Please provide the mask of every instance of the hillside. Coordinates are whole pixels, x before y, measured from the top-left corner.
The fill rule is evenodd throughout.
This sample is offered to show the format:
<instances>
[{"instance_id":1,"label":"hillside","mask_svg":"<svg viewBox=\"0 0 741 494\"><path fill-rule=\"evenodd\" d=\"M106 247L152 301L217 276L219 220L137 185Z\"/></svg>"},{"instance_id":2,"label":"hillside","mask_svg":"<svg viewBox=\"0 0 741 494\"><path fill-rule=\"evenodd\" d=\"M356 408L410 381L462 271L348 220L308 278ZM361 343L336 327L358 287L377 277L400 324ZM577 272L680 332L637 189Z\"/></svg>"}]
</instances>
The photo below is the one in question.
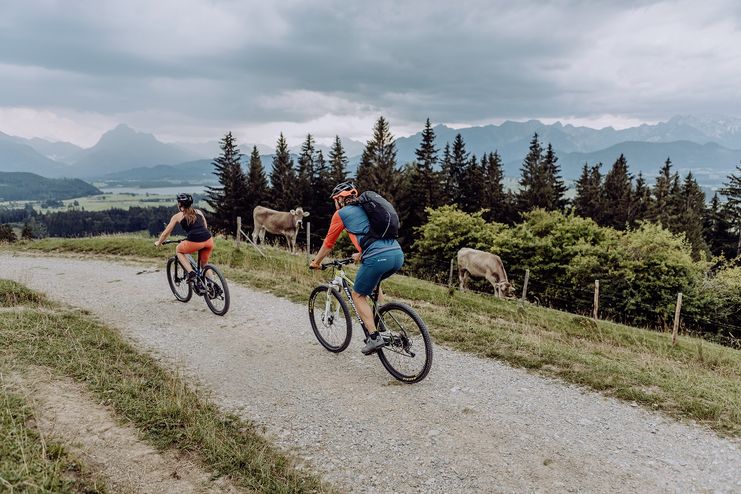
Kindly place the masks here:
<instances>
[{"instance_id":1,"label":"hillside","mask_svg":"<svg viewBox=\"0 0 741 494\"><path fill-rule=\"evenodd\" d=\"M99 189L79 179L70 179L66 178L56 179L46 178L32 173L20 172L0 172L0 201L31 200L46 200L51 199L58 200L95 195L102 193Z\"/></svg>"}]
</instances>

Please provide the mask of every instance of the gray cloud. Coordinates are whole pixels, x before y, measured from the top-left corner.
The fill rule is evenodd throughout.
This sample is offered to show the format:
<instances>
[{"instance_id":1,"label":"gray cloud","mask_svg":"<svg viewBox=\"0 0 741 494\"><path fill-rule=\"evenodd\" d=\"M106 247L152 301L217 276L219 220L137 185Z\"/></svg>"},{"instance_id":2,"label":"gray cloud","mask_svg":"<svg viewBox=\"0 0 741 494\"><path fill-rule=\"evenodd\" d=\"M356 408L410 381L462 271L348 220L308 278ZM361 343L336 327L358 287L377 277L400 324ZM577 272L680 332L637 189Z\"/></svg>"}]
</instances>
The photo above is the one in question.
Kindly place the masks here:
<instances>
[{"instance_id":1,"label":"gray cloud","mask_svg":"<svg viewBox=\"0 0 741 494\"><path fill-rule=\"evenodd\" d=\"M191 0L159 2L38 1L1 3L0 10L0 108L20 108L71 115L94 114L114 120L124 118L141 130L178 132L178 120L189 137L215 138L210 133L225 126L273 131L282 122L306 123L306 132L315 121L329 134L328 115L337 122L337 134L361 120L370 121L384 113L403 130L430 118L436 122L481 122L531 118L594 119L608 114L628 120L658 120L679 113L741 113L736 82L741 74L741 8L733 1L688 2L605 1L501 2L466 0L455 3L444 1L369 2L317 1L256 2ZM13 134L13 122L0 122L0 130Z\"/></svg>"}]
</instances>

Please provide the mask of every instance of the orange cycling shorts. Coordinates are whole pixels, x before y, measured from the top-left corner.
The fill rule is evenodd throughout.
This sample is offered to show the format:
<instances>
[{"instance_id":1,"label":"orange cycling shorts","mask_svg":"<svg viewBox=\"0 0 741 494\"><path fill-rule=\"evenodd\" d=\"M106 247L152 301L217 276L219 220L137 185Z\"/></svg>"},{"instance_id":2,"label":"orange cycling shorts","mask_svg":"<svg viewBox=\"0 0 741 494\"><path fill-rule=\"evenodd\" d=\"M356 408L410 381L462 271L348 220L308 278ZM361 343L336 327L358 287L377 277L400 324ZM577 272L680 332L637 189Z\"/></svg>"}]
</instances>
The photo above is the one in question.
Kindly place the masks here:
<instances>
[{"instance_id":1,"label":"orange cycling shorts","mask_svg":"<svg viewBox=\"0 0 741 494\"><path fill-rule=\"evenodd\" d=\"M199 252L200 265L203 266L207 263L209 259L214 246L213 238L209 238L208 240L201 242L194 242L186 240L179 243L176 248L176 252L184 254L193 254L191 253Z\"/></svg>"}]
</instances>

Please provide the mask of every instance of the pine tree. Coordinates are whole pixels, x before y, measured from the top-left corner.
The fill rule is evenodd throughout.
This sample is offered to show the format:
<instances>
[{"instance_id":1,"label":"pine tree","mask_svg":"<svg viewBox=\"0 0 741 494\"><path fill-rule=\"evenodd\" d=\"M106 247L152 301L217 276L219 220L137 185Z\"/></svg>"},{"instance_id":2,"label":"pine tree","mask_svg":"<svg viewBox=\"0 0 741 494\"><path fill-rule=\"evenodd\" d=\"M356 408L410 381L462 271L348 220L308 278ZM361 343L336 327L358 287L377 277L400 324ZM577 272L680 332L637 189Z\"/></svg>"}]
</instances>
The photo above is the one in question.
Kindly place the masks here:
<instances>
[{"instance_id":1,"label":"pine tree","mask_svg":"<svg viewBox=\"0 0 741 494\"><path fill-rule=\"evenodd\" d=\"M721 194L727 197L727 210L738 235L738 240L736 250L736 255L741 257L741 166L737 166L738 175L733 173L727 177L729 181L724 183L724 187L720 190Z\"/></svg>"},{"instance_id":2,"label":"pine tree","mask_svg":"<svg viewBox=\"0 0 741 494\"><path fill-rule=\"evenodd\" d=\"M329 157L330 165L330 172L331 182L335 185L346 181L348 176L347 169L348 160L339 136L335 136L335 141L330 151Z\"/></svg>"},{"instance_id":3,"label":"pine tree","mask_svg":"<svg viewBox=\"0 0 741 494\"><path fill-rule=\"evenodd\" d=\"M446 144L443 150L443 157L441 161L441 171L439 176L441 192L441 202L444 204L453 204L457 198L456 184L454 180L454 174L452 171L452 157L449 143Z\"/></svg>"},{"instance_id":4,"label":"pine tree","mask_svg":"<svg viewBox=\"0 0 741 494\"><path fill-rule=\"evenodd\" d=\"M664 227L673 231L676 223L677 203L676 199L680 191L678 174L671 172L671 159L667 158L658 175L653 190L653 198L651 207L648 214L648 219L655 222L661 223Z\"/></svg>"},{"instance_id":5,"label":"pine tree","mask_svg":"<svg viewBox=\"0 0 741 494\"><path fill-rule=\"evenodd\" d=\"M315 166L314 162L315 158L315 142L311 134L308 134L301 148L300 154L298 158L298 168L296 188L299 205L306 211L312 211L315 205L312 184L315 172Z\"/></svg>"},{"instance_id":6,"label":"pine tree","mask_svg":"<svg viewBox=\"0 0 741 494\"><path fill-rule=\"evenodd\" d=\"M314 203L310 212L311 214L310 218L312 226L312 236L319 240L326 232L335 209L333 201L330 198L331 192L336 184L332 175L332 170L329 163L327 163L321 150L318 150L315 159L315 168L312 183L312 189L314 193Z\"/></svg>"},{"instance_id":7,"label":"pine tree","mask_svg":"<svg viewBox=\"0 0 741 494\"><path fill-rule=\"evenodd\" d=\"M679 212L678 219L679 231L684 232L687 239L692 246L694 256L699 257L701 253L708 253L709 250L704 238L704 219L706 215L706 209L704 193L690 171L681 186L680 193L682 205Z\"/></svg>"},{"instance_id":8,"label":"pine tree","mask_svg":"<svg viewBox=\"0 0 741 494\"><path fill-rule=\"evenodd\" d=\"M416 159L415 163L416 167L415 188L420 191L419 199L419 203L427 207L436 208L442 204L440 197L441 192L440 187L440 180L435 170L438 159L437 155L438 151L435 147L435 134L428 117L426 121L425 128L422 133L422 140L419 147L415 151Z\"/></svg>"},{"instance_id":9,"label":"pine tree","mask_svg":"<svg viewBox=\"0 0 741 494\"><path fill-rule=\"evenodd\" d=\"M717 191L711 201L710 206L707 210L707 215L705 225L707 242L713 255L722 255L728 258L732 258L736 256L736 239L731 231L732 223L727 204L721 204Z\"/></svg>"},{"instance_id":10,"label":"pine tree","mask_svg":"<svg viewBox=\"0 0 741 494\"><path fill-rule=\"evenodd\" d=\"M482 188L484 180L484 172L482 166L480 166L475 155L471 155L464 169L463 176L459 186L460 196L460 206L463 211L471 213L480 211L483 207L482 198L483 200Z\"/></svg>"},{"instance_id":11,"label":"pine tree","mask_svg":"<svg viewBox=\"0 0 741 494\"><path fill-rule=\"evenodd\" d=\"M632 199L632 178L629 172L627 161L622 153L605 177L604 183L601 196L602 225L621 230L625 229L630 223Z\"/></svg>"},{"instance_id":12,"label":"pine tree","mask_svg":"<svg viewBox=\"0 0 741 494\"><path fill-rule=\"evenodd\" d=\"M215 169L214 173L218 178L219 186L207 187L206 201L212 210L209 216L209 229L223 233L233 233L235 228L237 216L244 216L245 199L248 195L246 179L241 164L241 156L236 140L229 131L220 142L221 154L213 162Z\"/></svg>"},{"instance_id":13,"label":"pine tree","mask_svg":"<svg viewBox=\"0 0 741 494\"><path fill-rule=\"evenodd\" d=\"M465 180L466 169L470 159L469 154L466 150L464 141L461 134L457 134L453 143L452 150L447 143L443 153L443 160L442 179L444 186L443 190L446 204L461 204L462 187Z\"/></svg>"},{"instance_id":14,"label":"pine tree","mask_svg":"<svg viewBox=\"0 0 741 494\"><path fill-rule=\"evenodd\" d=\"M521 214L536 208L543 208L547 210L560 210L564 208L567 202L564 197L566 189L564 182L560 175L560 167L557 163L558 159L550 142L544 153L537 134L535 133L530 143L529 151L523 162L521 170L520 189L518 196L518 209Z\"/></svg>"},{"instance_id":15,"label":"pine tree","mask_svg":"<svg viewBox=\"0 0 741 494\"><path fill-rule=\"evenodd\" d=\"M396 149L394 138L390 132L389 123L384 117L379 117L374 127L373 137L367 143L358 168L356 184L360 191L373 190L394 204L400 175L396 168Z\"/></svg>"},{"instance_id":16,"label":"pine tree","mask_svg":"<svg viewBox=\"0 0 741 494\"><path fill-rule=\"evenodd\" d=\"M573 205L576 214L585 218L590 218L599 223L602 221L601 209L602 177L600 170L602 163L597 163L590 168L586 162L583 166L581 177L576 181L576 194Z\"/></svg>"},{"instance_id":17,"label":"pine tree","mask_svg":"<svg viewBox=\"0 0 741 494\"><path fill-rule=\"evenodd\" d=\"M275 155L273 159L273 168L270 175L271 189L271 203L272 207L280 211L288 211L297 206L299 198L296 189L296 175L293 160L290 155L287 143L282 133L277 142Z\"/></svg>"},{"instance_id":18,"label":"pine tree","mask_svg":"<svg viewBox=\"0 0 741 494\"><path fill-rule=\"evenodd\" d=\"M400 240L403 246L411 245L414 229L423 225L427 218L426 208L436 208L441 205L440 179L434 168L438 160L434 141L435 135L428 117L423 131L420 145L415 151L416 161L403 169L400 189L397 194L397 203L401 217L401 223Z\"/></svg>"},{"instance_id":19,"label":"pine tree","mask_svg":"<svg viewBox=\"0 0 741 494\"><path fill-rule=\"evenodd\" d=\"M638 222L648 219L649 212L652 208L652 200L650 187L648 187L644 178L640 171L636 180L634 192L631 196L633 200L631 207L630 226L636 226Z\"/></svg>"},{"instance_id":20,"label":"pine tree","mask_svg":"<svg viewBox=\"0 0 741 494\"><path fill-rule=\"evenodd\" d=\"M252 213L255 207L259 205L266 205L270 198L270 192L266 173L257 147L253 145L253 149L250 156L249 169L247 176L247 198L244 217L247 224L252 224L253 218Z\"/></svg>"},{"instance_id":21,"label":"pine tree","mask_svg":"<svg viewBox=\"0 0 741 494\"><path fill-rule=\"evenodd\" d=\"M501 158L497 151L495 151L482 159L483 178L482 189L482 208L488 210L484 216L487 221L506 222L508 217L507 208L506 197L503 184L503 166Z\"/></svg>"}]
</instances>

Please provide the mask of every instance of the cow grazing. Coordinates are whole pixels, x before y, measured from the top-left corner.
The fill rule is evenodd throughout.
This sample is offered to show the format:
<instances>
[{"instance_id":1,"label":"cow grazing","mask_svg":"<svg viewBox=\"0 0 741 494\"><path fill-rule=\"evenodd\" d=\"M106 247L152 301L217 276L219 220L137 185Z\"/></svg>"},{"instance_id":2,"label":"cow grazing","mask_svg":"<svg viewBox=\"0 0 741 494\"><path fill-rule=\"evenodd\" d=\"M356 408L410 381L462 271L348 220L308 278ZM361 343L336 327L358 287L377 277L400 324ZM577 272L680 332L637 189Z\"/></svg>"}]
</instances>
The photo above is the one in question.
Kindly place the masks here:
<instances>
[{"instance_id":1,"label":"cow grazing","mask_svg":"<svg viewBox=\"0 0 741 494\"><path fill-rule=\"evenodd\" d=\"M274 210L261 206L256 206L253 212L254 228L252 236L253 242L257 243L258 237L261 243L264 243L266 232L278 235L284 235L288 244L289 250L294 253L297 235L303 221L303 217L309 216L310 212L304 212L302 208L293 209L289 212L283 212Z\"/></svg>"},{"instance_id":2,"label":"cow grazing","mask_svg":"<svg viewBox=\"0 0 741 494\"><path fill-rule=\"evenodd\" d=\"M469 277L480 278L486 278L494 287L496 296L500 298L511 298L512 285L508 282L507 275L500 257L494 254L469 248L463 248L458 251L457 257L460 286L460 290L465 290L465 285Z\"/></svg>"}]
</instances>

